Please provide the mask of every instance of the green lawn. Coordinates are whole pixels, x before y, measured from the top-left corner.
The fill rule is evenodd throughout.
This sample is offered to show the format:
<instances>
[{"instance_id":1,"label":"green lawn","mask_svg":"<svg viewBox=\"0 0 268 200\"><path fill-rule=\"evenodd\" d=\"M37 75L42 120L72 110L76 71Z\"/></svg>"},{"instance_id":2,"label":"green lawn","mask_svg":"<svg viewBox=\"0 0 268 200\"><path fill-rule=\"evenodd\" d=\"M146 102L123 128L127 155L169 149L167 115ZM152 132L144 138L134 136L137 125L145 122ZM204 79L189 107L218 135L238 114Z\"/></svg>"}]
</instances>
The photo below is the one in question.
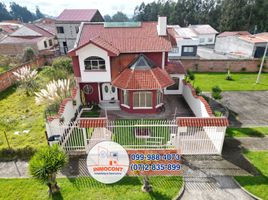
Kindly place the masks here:
<instances>
[{"instance_id":1,"label":"green lawn","mask_svg":"<svg viewBox=\"0 0 268 200\"><path fill-rule=\"evenodd\" d=\"M257 127L239 128L234 128L228 127L226 131L226 136L231 137L263 137L268 136L268 127Z\"/></svg>"},{"instance_id":2,"label":"green lawn","mask_svg":"<svg viewBox=\"0 0 268 200\"><path fill-rule=\"evenodd\" d=\"M0 120L7 122L9 127L7 131L7 135L11 148L16 150L20 149L31 148L35 149L45 144L45 133L43 113L44 107L42 106L37 106L35 103L35 96L27 96L23 90L19 89L14 86L0 93ZM6 140L3 133L6 128L2 125L0 125L0 157L8 157L8 155L2 155L7 153L3 150L8 148ZM19 134L14 134L17 132ZM29 133L26 132L29 131Z\"/></svg>"},{"instance_id":3,"label":"green lawn","mask_svg":"<svg viewBox=\"0 0 268 200\"><path fill-rule=\"evenodd\" d=\"M113 141L125 146L138 145L148 145L146 146L155 145L165 145L169 139L170 133L169 127L161 126L158 127L154 126L147 126L141 127L148 129L151 133L150 138L147 139L143 138L139 138L135 137L135 125L137 121L137 124L152 125L157 125L160 121L158 120L143 120L142 123L138 120L118 120L114 123L119 126L119 127L115 127L113 130L114 136ZM125 127L120 127L121 125Z\"/></svg>"},{"instance_id":4,"label":"green lawn","mask_svg":"<svg viewBox=\"0 0 268 200\"><path fill-rule=\"evenodd\" d=\"M61 188L61 192L57 195L50 199L58 200L64 199L67 200L84 200L119 200L123 199L132 200L137 200L158 199L164 200L173 199L178 193L182 185L182 177L171 176L169 177L151 177L150 182L153 187L153 192L149 193L145 193L141 191L142 182L140 178L136 177L125 177L119 182L115 184L109 185L105 185L98 182L93 179L88 177L82 178L70 178L72 179L63 178L58 180L59 185ZM23 200L38 200L49 199L47 196L48 195L46 186L42 185L34 179L0 179L0 199L7 200L12 200L16 199Z\"/></svg>"},{"instance_id":5,"label":"green lawn","mask_svg":"<svg viewBox=\"0 0 268 200\"><path fill-rule=\"evenodd\" d=\"M264 73L261 75L260 84L255 84L257 76L257 73L232 73L232 76L233 80L231 81L226 80L227 73L195 73L195 80L196 78L194 85L195 87L199 87L204 91L211 91L212 87L217 85L224 91L242 91L253 90L251 91L260 90L268 90L268 73Z\"/></svg>"},{"instance_id":6,"label":"green lawn","mask_svg":"<svg viewBox=\"0 0 268 200\"><path fill-rule=\"evenodd\" d=\"M253 194L265 200L267 200L268 198L268 151L260 151L252 152L254 151L250 151L245 153L245 155L252 163L260 173L262 175L256 176L247 176L235 177L235 178L240 184L242 186Z\"/></svg>"}]
</instances>

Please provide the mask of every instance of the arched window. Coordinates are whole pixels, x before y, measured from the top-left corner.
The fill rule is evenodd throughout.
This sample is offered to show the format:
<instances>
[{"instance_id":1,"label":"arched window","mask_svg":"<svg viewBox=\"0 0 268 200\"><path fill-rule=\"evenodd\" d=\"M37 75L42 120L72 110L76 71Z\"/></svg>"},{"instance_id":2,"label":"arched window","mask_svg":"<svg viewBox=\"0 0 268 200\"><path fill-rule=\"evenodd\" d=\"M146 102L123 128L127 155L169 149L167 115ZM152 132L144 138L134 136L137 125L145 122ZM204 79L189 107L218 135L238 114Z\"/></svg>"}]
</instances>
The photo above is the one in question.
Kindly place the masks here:
<instances>
[{"instance_id":1,"label":"arched window","mask_svg":"<svg viewBox=\"0 0 268 200\"><path fill-rule=\"evenodd\" d=\"M88 70L105 70L105 60L99 57L93 56L89 57L84 60L85 69Z\"/></svg>"}]
</instances>

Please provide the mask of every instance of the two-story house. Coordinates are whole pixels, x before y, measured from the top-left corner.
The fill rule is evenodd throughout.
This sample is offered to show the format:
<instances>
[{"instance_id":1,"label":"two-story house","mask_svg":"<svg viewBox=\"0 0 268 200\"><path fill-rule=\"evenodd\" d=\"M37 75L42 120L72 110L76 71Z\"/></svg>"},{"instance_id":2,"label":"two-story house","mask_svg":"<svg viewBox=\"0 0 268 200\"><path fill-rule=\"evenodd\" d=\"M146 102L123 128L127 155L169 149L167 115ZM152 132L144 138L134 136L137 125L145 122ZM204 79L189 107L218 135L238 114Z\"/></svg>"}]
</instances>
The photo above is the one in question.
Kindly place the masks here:
<instances>
[{"instance_id":1,"label":"two-story house","mask_svg":"<svg viewBox=\"0 0 268 200\"><path fill-rule=\"evenodd\" d=\"M56 22L57 36L60 48L61 55L62 54L67 54L68 51L74 48L74 46L81 22L102 22L104 21L102 16L98 10L96 9L66 9L57 17Z\"/></svg>"},{"instance_id":2,"label":"two-story house","mask_svg":"<svg viewBox=\"0 0 268 200\"><path fill-rule=\"evenodd\" d=\"M82 23L81 27L81 31L78 36L75 46L69 53L73 60L74 74L78 84L86 101L98 103L101 107L107 109L112 108L116 108L135 113L154 113L164 104L163 99L166 89L170 88L173 94L179 94L182 90L182 82L184 71L181 66L176 63L168 63L168 52L172 49L171 40L171 36L167 30L166 17L159 17L158 22L139 22L117 23Z\"/></svg>"}]
</instances>

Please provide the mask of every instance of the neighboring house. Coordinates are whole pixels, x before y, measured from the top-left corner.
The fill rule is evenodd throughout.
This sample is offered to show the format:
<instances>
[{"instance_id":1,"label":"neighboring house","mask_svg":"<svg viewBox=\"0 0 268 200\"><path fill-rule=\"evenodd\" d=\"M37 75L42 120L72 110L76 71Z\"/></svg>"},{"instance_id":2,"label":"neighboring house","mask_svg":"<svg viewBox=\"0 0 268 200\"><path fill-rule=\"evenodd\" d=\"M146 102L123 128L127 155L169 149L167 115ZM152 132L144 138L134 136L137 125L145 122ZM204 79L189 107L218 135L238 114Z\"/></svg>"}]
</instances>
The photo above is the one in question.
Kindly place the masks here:
<instances>
[{"instance_id":1,"label":"neighboring house","mask_svg":"<svg viewBox=\"0 0 268 200\"><path fill-rule=\"evenodd\" d=\"M197 55L197 47L199 43L199 40L197 35L189 28L183 28L177 25L175 26L168 26L168 30L173 37L173 39L172 46L173 46L172 50L168 55L169 59L177 59L178 57L182 57L186 56L186 57L190 56L192 57Z\"/></svg>"},{"instance_id":2,"label":"neighboring house","mask_svg":"<svg viewBox=\"0 0 268 200\"><path fill-rule=\"evenodd\" d=\"M102 109L121 109L128 112L135 113L155 113L164 103L163 98L164 94L182 94L182 80L184 77L184 70L180 64L175 62L172 63L168 62L168 53L172 47L169 33L167 30L166 17L159 17L158 22L139 22L117 23L82 23L81 27L81 31L77 38L75 46L69 53L73 60L74 74L78 84L87 103L97 102Z\"/></svg>"},{"instance_id":3,"label":"neighboring house","mask_svg":"<svg viewBox=\"0 0 268 200\"><path fill-rule=\"evenodd\" d=\"M214 45L216 36L218 33L214 28L207 24L203 24L205 25L189 25L188 28L192 30L197 36L199 40L199 45Z\"/></svg>"},{"instance_id":4,"label":"neighboring house","mask_svg":"<svg viewBox=\"0 0 268 200\"><path fill-rule=\"evenodd\" d=\"M102 16L98 10L96 9L66 9L57 17L56 22L57 37L59 42L60 50L61 54L67 54L68 51L74 47L74 46L81 22L103 22L104 20Z\"/></svg>"},{"instance_id":5,"label":"neighboring house","mask_svg":"<svg viewBox=\"0 0 268 200\"><path fill-rule=\"evenodd\" d=\"M42 24L26 24L0 41L0 54L11 55L11 56L22 55L24 50L26 47L30 47L34 49L37 53L46 53L46 51L54 51L57 44L57 40L55 38L55 28L54 30L52 25L52 27L48 25Z\"/></svg>"},{"instance_id":6,"label":"neighboring house","mask_svg":"<svg viewBox=\"0 0 268 200\"><path fill-rule=\"evenodd\" d=\"M14 32L23 25L15 23L7 22L0 22L0 41L7 36Z\"/></svg>"},{"instance_id":7,"label":"neighboring house","mask_svg":"<svg viewBox=\"0 0 268 200\"><path fill-rule=\"evenodd\" d=\"M268 41L268 33L263 33L252 35L249 32L245 31L239 31L237 32L224 32L218 35L216 40L215 47L215 52L232 55L236 55L247 58L258 58L262 57L264 53L265 47Z\"/></svg>"}]
</instances>

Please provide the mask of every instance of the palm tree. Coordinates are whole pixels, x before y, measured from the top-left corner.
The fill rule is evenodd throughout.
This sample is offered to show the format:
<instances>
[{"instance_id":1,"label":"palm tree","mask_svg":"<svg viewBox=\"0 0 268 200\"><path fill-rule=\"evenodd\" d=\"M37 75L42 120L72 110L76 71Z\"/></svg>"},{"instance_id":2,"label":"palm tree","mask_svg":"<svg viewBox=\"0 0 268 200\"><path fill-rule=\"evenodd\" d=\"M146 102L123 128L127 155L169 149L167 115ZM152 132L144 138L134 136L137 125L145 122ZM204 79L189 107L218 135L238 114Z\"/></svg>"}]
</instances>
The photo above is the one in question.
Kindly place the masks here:
<instances>
[{"instance_id":1,"label":"palm tree","mask_svg":"<svg viewBox=\"0 0 268 200\"><path fill-rule=\"evenodd\" d=\"M56 178L57 172L68 162L68 158L65 152L56 144L55 143L52 147L48 146L40 149L33 157L30 161L29 165L30 173L33 177L39 180L43 183L47 185L49 188L49 195L59 191L60 189L58 185L57 186Z\"/></svg>"}]
</instances>

